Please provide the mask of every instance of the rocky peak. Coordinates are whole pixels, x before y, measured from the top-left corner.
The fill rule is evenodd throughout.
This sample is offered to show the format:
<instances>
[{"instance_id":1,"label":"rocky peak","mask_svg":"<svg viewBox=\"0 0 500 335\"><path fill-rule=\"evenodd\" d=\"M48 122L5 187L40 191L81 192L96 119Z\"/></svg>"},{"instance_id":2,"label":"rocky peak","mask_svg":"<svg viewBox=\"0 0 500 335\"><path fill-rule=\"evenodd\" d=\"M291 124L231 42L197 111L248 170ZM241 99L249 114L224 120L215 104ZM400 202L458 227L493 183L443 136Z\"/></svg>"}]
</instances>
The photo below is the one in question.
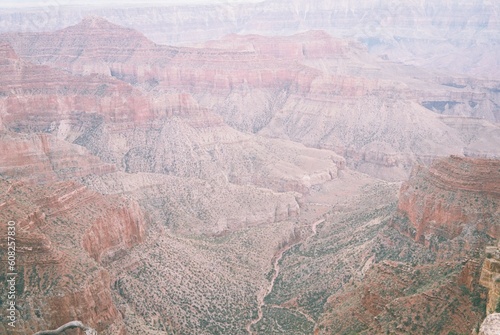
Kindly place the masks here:
<instances>
[{"instance_id":1,"label":"rocky peak","mask_svg":"<svg viewBox=\"0 0 500 335\"><path fill-rule=\"evenodd\" d=\"M54 44L58 45L57 41L64 41L60 45L62 48L83 47L84 50L99 47L108 50L111 48L122 48L131 47L136 48L140 45L147 47L151 47L155 45L148 38L138 31L115 24L99 16L92 15L86 17L78 24L47 34L42 34L42 38L47 39Z\"/></svg>"},{"instance_id":2,"label":"rocky peak","mask_svg":"<svg viewBox=\"0 0 500 335\"><path fill-rule=\"evenodd\" d=\"M68 32L73 33L76 31L92 33L99 33L99 35L106 34L117 33L124 33L131 36L131 35L140 36L145 39L147 39L145 36L136 30L124 27L125 26L118 25L111 22L102 17L94 15L84 17L77 25L70 26L59 31L60 32Z\"/></svg>"},{"instance_id":3,"label":"rocky peak","mask_svg":"<svg viewBox=\"0 0 500 335\"><path fill-rule=\"evenodd\" d=\"M92 15L86 17L81 21L79 25L80 27L91 28L96 28L100 29L105 28L119 28L119 26L112 23L101 17Z\"/></svg>"}]
</instances>

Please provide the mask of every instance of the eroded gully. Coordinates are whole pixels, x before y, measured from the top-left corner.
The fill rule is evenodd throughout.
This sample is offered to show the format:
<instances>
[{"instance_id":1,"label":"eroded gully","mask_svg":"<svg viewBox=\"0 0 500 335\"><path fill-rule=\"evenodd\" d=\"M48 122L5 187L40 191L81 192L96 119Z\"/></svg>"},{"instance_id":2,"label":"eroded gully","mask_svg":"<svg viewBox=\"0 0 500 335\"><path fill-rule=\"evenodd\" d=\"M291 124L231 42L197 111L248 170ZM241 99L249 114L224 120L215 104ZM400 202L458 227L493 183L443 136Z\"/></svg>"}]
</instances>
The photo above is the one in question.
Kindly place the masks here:
<instances>
[{"instance_id":1,"label":"eroded gully","mask_svg":"<svg viewBox=\"0 0 500 335\"><path fill-rule=\"evenodd\" d=\"M272 291L274 287L275 281L278 276L280 271L280 267L279 263L283 256L288 250L297 245L305 242L317 234L317 226L325 221L325 219L321 219L316 221L311 224L311 233L305 237L294 243L290 244L279 250L273 259L273 275L267 287L260 290L257 295L258 310L258 314L256 318L252 320L246 325L246 329L249 335L255 335L251 328L261 320L263 316L263 308L266 304L265 299ZM308 315L300 311L295 311L305 316L311 322L315 323L314 319L313 319ZM285 308L281 306L273 306L271 307Z\"/></svg>"}]
</instances>

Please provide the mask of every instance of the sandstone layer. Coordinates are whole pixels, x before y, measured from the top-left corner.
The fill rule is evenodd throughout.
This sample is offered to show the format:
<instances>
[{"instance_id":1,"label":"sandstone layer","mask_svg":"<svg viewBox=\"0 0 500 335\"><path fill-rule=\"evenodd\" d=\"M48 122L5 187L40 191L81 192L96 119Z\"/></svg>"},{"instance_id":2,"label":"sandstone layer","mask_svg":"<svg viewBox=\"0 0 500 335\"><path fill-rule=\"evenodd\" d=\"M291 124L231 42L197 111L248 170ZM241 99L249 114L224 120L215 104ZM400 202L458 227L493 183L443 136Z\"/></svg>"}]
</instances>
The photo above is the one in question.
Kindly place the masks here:
<instances>
[{"instance_id":1,"label":"sandstone layer","mask_svg":"<svg viewBox=\"0 0 500 335\"><path fill-rule=\"evenodd\" d=\"M197 124L209 122L216 113L223 117L221 121L240 131L293 140L313 147L333 150L345 157L349 166L381 178L392 180L404 180L414 163L427 164L435 158L452 154L497 157L500 153L494 143L500 135L499 126L470 116L485 118L495 123L498 118L496 81L466 80L459 78L437 77L414 67L406 66L371 56L361 44L334 38L319 30L286 37L272 37L231 35L218 41L208 42L194 48L157 45L138 32L124 28L97 17L89 17L76 25L51 33L3 34L0 39L11 44L23 59L64 69L79 76L83 75L112 77L132 85L119 88L121 97L132 95L137 98L119 102L108 101L107 92L115 86L108 83L105 91L93 91L100 106L110 106L110 111L102 110L101 114L111 114L112 122L120 123L119 129L132 128L138 122L145 128L159 128L163 119L177 114L197 119ZM83 123L94 132L100 119L83 120L73 114L65 124ZM108 161L118 160L102 146L90 150L101 153L100 157ZM9 111L3 120L12 129L19 129L20 125L10 121L13 117ZM457 122L447 122L440 114L456 115ZM60 132L58 124L44 124L45 128ZM120 40L126 40L128 45L122 46ZM92 41L81 36L93 36ZM125 103L127 107L121 107L116 103ZM67 107L81 109L79 105ZM489 131L476 131L482 127ZM131 106L135 112L126 111Z\"/></svg>"},{"instance_id":2,"label":"sandstone layer","mask_svg":"<svg viewBox=\"0 0 500 335\"><path fill-rule=\"evenodd\" d=\"M412 174L412 178L402 186L400 195L399 210L409 217L410 225L405 233L418 241L427 245L437 238L453 239L472 227L493 238L499 238L499 208L500 186L498 182L500 178L500 166L497 160L479 159L472 159L454 156L448 159L439 161L427 168L416 167Z\"/></svg>"},{"instance_id":3,"label":"sandstone layer","mask_svg":"<svg viewBox=\"0 0 500 335\"><path fill-rule=\"evenodd\" d=\"M97 330L120 334L123 330L122 318L111 297L111 278L108 270L102 267L102 261L116 261L145 238L146 230L146 221L142 212L133 201L123 199L118 196L103 196L87 189L85 186L72 182L57 182L42 186L36 186L17 181L11 182L1 178L1 213L2 225L6 231L7 222L14 221L16 229L16 263L17 275L16 279L17 305L20 311L15 332L4 322L2 332L6 334L24 334L44 329L54 329L67 322L79 319ZM7 254L3 253L2 260L6 263ZM2 240L2 248L6 248L6 240Z\"/></svg>"}]
</instances>

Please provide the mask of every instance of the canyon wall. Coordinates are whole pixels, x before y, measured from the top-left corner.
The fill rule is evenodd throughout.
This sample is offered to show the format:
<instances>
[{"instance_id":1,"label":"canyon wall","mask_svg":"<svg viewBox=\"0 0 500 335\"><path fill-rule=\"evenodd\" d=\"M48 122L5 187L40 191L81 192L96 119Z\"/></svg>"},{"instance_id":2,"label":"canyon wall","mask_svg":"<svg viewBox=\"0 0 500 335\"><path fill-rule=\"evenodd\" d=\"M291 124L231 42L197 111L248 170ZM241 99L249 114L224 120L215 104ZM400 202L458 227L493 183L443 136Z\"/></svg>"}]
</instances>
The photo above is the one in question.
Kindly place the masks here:
<instances>
[{"instance_id":1,"label":"canyon wall","mask_svg":"<svg viewBox=\"0 0 500 335\"><path fill-rule=\"evenodd\" d=\"M480 284L488 289L488 293L486 310L487 314L499 312L500 308L499 306L500 296L500 260L499 251L498 247L494 246L486 247L486 258L484 261L480 280Z\"/></svg>"},{"instance_id":2,"label":"canyon wall","mask_svg":"<svg viewBox=\"0 0 500 335\"><path fill-rule=\"evenodd\" d=\"M396 206L372 239L379 241L364 251L365 264L360 267L362 273L357 273L340 289L333 291L323 308L324 313L319 320L318 334L359 332L397 334L401 333L418 334L430 334L469 333L483 322L485 310L490 313L495 310L498 298L496 283L497 247L484 248L498 240L500 193L500 166L498 160L471 158L453 156L437 160L428 167L415 167L408 181L402 184ZM359 222L374 220L366 214L358 218ZM354 242L353 249L368 245ZM481 331L495 326L487 322ZM481 286L488 288L488 293Z\"/></svg>"},{"instance_id":3,"label":"canyon wall","mask_svg":"<svg viewBox=\"0 0 500 335\"><path fill-rule=\"evenodd\" d=\"M429 1L390 3L367 0L354 3L344 1L338 2L327 0L311 3L307 1L269 1L230 4L158 6L98 7L87 6L76 10L69 6L64 6L55 1L47 1L41 9L25 8L5 8L0 15L0 31L6 32L19 31L52 31L73 25L90 15L101 16L112 22L140 31L157 43L166 44L194 43L216 39L231 33L247 34L251 33L288 35L312 29L321 29L342 38L355 38L365 43L372 53L397 61L421 65L433 70L461 73L493 79L498 77L497 60L493 55L498 54L498 14L500 10L496 1Z\"/></svg>"},{"instance_id":4,"label":"canyon wall","mask_svg":"<svg viewBox=\"0 0 500 335\"><path fill-rule=\"evenodd\" d=\"M269 267L285 242L313 233L284 256L269 302L258 331L269 334L268 325L285 324L275 316L282 312L294 321L301 320L320 334L348 332L442 334L467 331L482 317L481 298L485 294L478 286L482 249L499 235L500 165L494 158L500 155L499 101L498 80L467 78L450 73L435 73L382 56L383 42L342 40L321 31L309 31L290 36L231 35L191 47L158 45L141 33L94 16L66 28L49 32L10 33L0 34L0 190L1 222L16 221L19 228L19 279L20 328L24 332L53 328L76 318L106 334L156 334L177 332L242 333L272 276ZM293 2L295 13L289 22L290 2L268 1L255 7L273 5L285 32L298 30L294 23L307 21L298 15L324 15L327 7L346 10L347 22L358 16L353 7L342 4ZM487 308L496 308L495 257L488 258L481 282L493 290ZM249 16L246 32L276 27L276 22ZM396 206L395 185L368 177L360 172L388 180L404 180L414 166L409 180L402 185ZM376 7L371 2L357 4L369 11ZM322 224L310 226L308 222L320 215Z\"/></svg>"},{"instance_id":5,"label":"canyon wall","mask_svg":"<svg viewBox=\"0 0 500 335\"><path fill-rule=\"evenodd\" d=\"M472 227L496 240L499 236L499 208L500 186L498 182L500 178L500 166L497 160L479 159L473 159L453 156L447 159L438 161L427 168L419 167L415 168L409 181L403 184L400 192L399 211L407 215L410 224L405 232L416 241L429 245L434 239L453 239Z\"/></svg>"},{"instance_id":6,"label":"canyon wall","mask_svg":"<svg viewBox=\"0 0 500 335\"><path fill-rule=\"evenodd\" d=\"M54 182L39 186L19 181L8 181L1 177L0 181L3 192L0 199L2 228L7 232L6 223L14 220L16 229L16 302L19 313L15 330L8 327L6 323L2 324L2 332L6 334L24 334L43 329L54 329L67 322L78 319L103 333L116 334L123 332L122 318L111 297L111 287L112 279L109 273L99 262L116 261L144 239L147 228L144 216L136 203L117 196L102 196L74 182ZM7 263L7 253L1 256L3 262ZM7 249L5 238L1 243L1 247Z\"/></svg>"},{"instance_id":7,"label":"canyon wall","mask_svg":"<svg viewBox=\"0 0 500 335\"><path fill-rule=\"evenodd\" d=\"M10 44L23 59L19 60L8 46L3 45L9 77L19 78L16 63L34 76L5 82L7 89L3 99L3 122L13 131L35 130L55 133L85 147L105 161L113 163L124 162L128 171L138 171L130 159L137 156L146 161L143 172L173 171L173 165L165 161L165 154L146 142L145 137L179 137L176 128L188 125L199 130L230 133L235 139L242 136L226 126L241 132L295 141L311 147L333 150L345 158L348 166L380 178L392 180L404 180L415 163L428 164L435 158L454 154L495 158L500 154L498 147L492 144L500 135L497 120L495 81L479 80L474 81L451 77L435 77L421 70L372 56L361 43L335 38L322 31L313 31L285 37L274 37L230 35L221 40L207 42L195 47L176 47L157 45L136 31L116 25L97 17L88 17L76 25L50 33L9 33L0 35L0 40ZM61 80L43 88L36 88L37 74L45 71ZM75 76L31 64L26 61L66 70ZM151 166L154 154L167 167ZM13 91L20 85L33 88L28 91ZM123 144L131 137L137 145ZM452 114L455 119L443 118L440 114ZM187 128L183 133L199 136ZM190 136L191 144L201 140ZM135 134L122 136L124 131ZM81 36L94 36L91 40ZM65 96L62 100L54 94Z\"/></svg>"}]
</instances>

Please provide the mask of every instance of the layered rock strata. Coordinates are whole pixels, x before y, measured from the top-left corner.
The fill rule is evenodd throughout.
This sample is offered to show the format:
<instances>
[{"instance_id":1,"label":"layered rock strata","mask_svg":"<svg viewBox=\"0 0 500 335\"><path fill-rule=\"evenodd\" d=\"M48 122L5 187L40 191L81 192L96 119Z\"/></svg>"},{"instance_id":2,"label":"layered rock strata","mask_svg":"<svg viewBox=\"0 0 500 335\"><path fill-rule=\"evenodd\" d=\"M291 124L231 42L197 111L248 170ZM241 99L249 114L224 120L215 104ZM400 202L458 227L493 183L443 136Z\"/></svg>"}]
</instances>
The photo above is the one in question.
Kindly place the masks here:
<instances>
[{"instance_id":1,"label":"layered rock strata","mask_svg":"<svg viewBox=\"0 0 500 335\"><path fill-rule=\"evenodd\" d=\"M499 155L497 146L491 145L500 133L497 125L489 124L487 133L472 130L486 121L467 117L480 116L494 122L497 118L495 82L478 81L463 85L445 77L436 78L415 68L404 66L372 57L361 44L333 38L324 32L314 31L287 37L271 37L231 35L219 41L208 42L196 48L171 47L154 44L141 34L92 16L73 26L51 33L3 34L0 39L12 44L22 57L31 61L61 68L78 75L95 73L124 81L147 93L151 99L146 103L135 90L138 99L125 102L139 112L132 116L124 112L114 117L113 121L155 119L172 116L177 108L166 95L184 94L193 102L186 108L185 100L181 104L184 113L193 109L214 112L222 116L225 123L241 131L294 140L309 146L334 150L345 157L349 166L381 178L396 180L405 179L414 163L427 164L435 158L452 154L495 157ZM473 126L465 128L455 122L447 122L439 117L440 113L456 115ZM91 35L95 37L91 40L81 37ZM117 41L127 40L125 47ZM149 104L149 113L143 110ZM479 111L492 111L488 115ZM58 45L57 49L46 45ZM447 111L440 110L442 104ZM121 128L131 126L122 124Z\"/></svg>"},{"instance_id":2,"label":"layered rock strata","mask_svg":"<svg viewBox=\"0 0 500 335\"><path fill-rule=\"evenodd\" d=\"M484 261L480 280L480 284L488 289L488 293L486 310L487 314L499 312L500 308L500 250L498 246L496 247L492 246L486 248L486 257Z\"/></svg>"},{"instance_id":3,"label":"layered rock strata","mask_svg":"<svg viewBox=\"0 0 500 335\"><path fill-rule=\"evenodd\" d=\"M498 238L500 222L499 208L500 190L500 164L498 160L480 159L475 159L453 156L448 159L437 161L428 168L419 167L415 168L409 181L402 185L398 209L408 217L410 225L405 229L405 233L417 241L429 245L435 238L453 239L472 227L493 238Z\"/></svg>"},{"instance_id":4,"label":"layered rock strata","mask_svg":"<svg viewBox=\"0 0 500 335\"><path fill-rule=\"evenodd\" d=\"M116 261L144 239L146 232L146 220L135 202L116 196L103 196L87 189L85 186L72 182L56 182L40 186L29 185L24 182L10 182L1 177L0 181L2 192L0 200L2 225L7 232L6 226L9 221L15 222L16 234L16 303L19 311L16 332L3 323L2 333L9 334L28 333L43 329L53 329L71 320L78 319L103 333L121 333L123 328L121 316L111 298L111 278L109 272L101 265L105 262ZM7 250L6 240L2 239L1 247ZM6 263L7 254L3 253L1 259Z\"/></svg>"}]
</instances>

